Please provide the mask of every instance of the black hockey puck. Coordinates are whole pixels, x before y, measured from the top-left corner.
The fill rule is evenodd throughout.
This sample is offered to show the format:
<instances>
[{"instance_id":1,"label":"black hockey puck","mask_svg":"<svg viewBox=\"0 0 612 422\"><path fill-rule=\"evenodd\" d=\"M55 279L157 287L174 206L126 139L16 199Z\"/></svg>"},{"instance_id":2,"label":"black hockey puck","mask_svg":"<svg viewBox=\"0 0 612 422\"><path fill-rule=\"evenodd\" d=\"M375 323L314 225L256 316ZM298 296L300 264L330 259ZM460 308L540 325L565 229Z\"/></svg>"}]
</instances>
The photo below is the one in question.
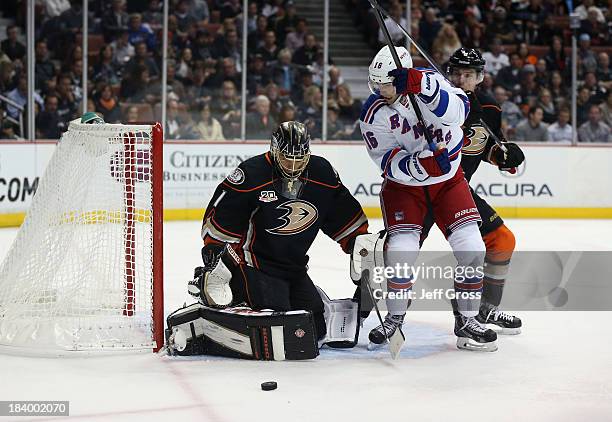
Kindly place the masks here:
<instances>
[{"instance_id":1,"label":"black hockey puck","mask_svg":"<svg viewBox=\"0 0 612 422\"><path fill-rule=\"evenodd\" d=\"M263 382L261 385L261 389L265 391L269 391L277 389L277 383L273 381L269 381L267 382Z\"/></svg>"}]
</instances>

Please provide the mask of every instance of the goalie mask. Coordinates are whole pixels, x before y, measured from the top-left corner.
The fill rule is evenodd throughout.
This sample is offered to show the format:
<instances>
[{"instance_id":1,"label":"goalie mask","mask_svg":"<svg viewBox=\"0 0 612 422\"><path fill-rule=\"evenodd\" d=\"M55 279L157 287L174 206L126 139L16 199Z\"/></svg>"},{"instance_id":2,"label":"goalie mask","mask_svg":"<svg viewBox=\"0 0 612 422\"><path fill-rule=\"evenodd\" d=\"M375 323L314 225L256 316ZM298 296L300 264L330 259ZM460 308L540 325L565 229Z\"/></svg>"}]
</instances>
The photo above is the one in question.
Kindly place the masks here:
<instances>
[{"instance_id":1,"label":"goalie mask","mask_svg":"<svg viewBox=\"0 0 612 422\"><path fill-rule=\"evenodd\" d=\"M281 124L272 136L270 149L274 164L275 170L280 174L282 182L281 192L283 195L292 199L297 197L301 189L302 183L299 178L306 168L309 162L310 156L310 135L305 125L296 121L289 121Z\"/></svg>"},{"instance_id":2,"label":"goalie mask","mask_svg":"<svg viewBox=\"0 0 612 422\"><path fill-rule=\"evenodd\" d=\"M393 78L387 74L392 70L397 68L390 50L388 46L383 46L379 51L374 58L371 63L368 70L368 84L370 91L374 94L380 94L380 85L393 83ZM412 59L409 53L405 47L394 47L401 62L403 68L409 68L413 67Z\"/></svg>"},{"instance_id":3,"label":"goalie mask","mask_svg":"<svg viewBox=\"0 0 612 422\"><path fill-rule=\"evenodd\" d=\"M466 48L462 47L454 52L450 58L448 64L448 72L454 84L459 85L458 76L461 72L467 69L473 69L475 72L475 81L471 82L476 85L482 82L484 78L484 71L485 61L480 53L477 49Z\"/></svg>"}]
</instances>

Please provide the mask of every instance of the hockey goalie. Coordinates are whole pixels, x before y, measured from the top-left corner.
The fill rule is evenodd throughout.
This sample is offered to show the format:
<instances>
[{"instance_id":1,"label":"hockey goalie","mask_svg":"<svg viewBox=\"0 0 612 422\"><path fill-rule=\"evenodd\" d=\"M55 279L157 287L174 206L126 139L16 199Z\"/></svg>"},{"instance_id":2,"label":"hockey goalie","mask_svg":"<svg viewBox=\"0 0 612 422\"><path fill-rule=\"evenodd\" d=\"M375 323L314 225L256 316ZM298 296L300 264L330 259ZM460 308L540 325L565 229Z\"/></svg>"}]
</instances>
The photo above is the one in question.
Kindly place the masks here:
<instances>
[{"instance_id":1,"label":"hockey goalie","mask_svg":"<svg viewBox=\"0 0 612 422\"><path fill-rule=\"evenodd\" d=\"M281 124L272 135L270 151L244 161L217 187L204 215L201 235L204 243L202 250L203 266L196 268L193 281L189 281L189 293L198 299L198 303L178 310L168 317L167 347L170 352L183 355L204 354L263 360L308 359L317 357L319 345L326 344L335 347L351 347L356 344L359 325L359 286L353 299L332 300L310 280L307 270L308 259L307 252L320 230L339 244L344 252L351 254L356 237L367 234L368 221L359 203L341 182L337 172L325 158L310 154L310 135L302 123L292 121Z\"/></svg>"}]
</instances>

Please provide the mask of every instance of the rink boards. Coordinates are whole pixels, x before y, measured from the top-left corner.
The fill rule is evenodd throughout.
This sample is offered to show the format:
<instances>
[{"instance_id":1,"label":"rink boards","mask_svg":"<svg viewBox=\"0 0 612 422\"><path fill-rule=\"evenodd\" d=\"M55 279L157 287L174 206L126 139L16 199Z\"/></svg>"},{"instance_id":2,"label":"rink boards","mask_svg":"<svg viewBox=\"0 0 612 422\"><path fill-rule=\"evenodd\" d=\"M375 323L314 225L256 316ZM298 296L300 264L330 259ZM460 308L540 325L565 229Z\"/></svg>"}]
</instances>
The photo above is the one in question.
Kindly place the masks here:
<instances>
[{"instance_id":1,"label":"rink boards","mask_svg":"<svg viewBox=\"0 0 612 422\"><path fill-rule=\"evenodd\" d=\"M483 163L470 184L479 195L496 207L502 216L532 218L612 218L612 168L609 164L612 160L612 148L604 146L555 146L540 144L523 144L526 160L515 175L500 171L495 167ZM166 219L199 219L216 186L242 161L268 150L268 142L173 142L164 144L164 215ZM40 178L55 148L55 142L15 143L0 144L0 226L18 226L30 204ZM380 217L378 193L381 185L380 171L369 158L364 145L360 142L348 143L313 144L313 153L326 157L338 171L343 182L362 204L370 217Z\"/></svg>"}]
</instances>

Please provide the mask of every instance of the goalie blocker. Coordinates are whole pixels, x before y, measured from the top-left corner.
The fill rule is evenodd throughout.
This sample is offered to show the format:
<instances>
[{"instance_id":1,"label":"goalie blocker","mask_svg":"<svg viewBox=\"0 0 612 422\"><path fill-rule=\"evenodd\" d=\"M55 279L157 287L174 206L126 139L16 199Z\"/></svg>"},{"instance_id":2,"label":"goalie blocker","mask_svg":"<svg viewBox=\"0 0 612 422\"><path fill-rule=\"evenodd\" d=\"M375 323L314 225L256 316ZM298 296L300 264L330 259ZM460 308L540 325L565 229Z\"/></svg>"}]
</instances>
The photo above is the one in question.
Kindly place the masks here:
<instances>
[{"instance_id":1,"label":"goalie blocker","mask_svg":"<svg viewBox=\"0 0 612 422\"><path fill-rule=\"evenodd\" d=\"M300 360L317 358L319 346L324 345L337 348L350 348L356 345L359 334L359 302L354 299L331 300L321 289L316 287L324 303L324 313L327 330L326 336L317 343L313 316L311 312L302 310L282 312L267 310L255 311L247 307L240 307L217 309L198 303L179 309L167 317L166 348L170 355L209 355L258 360Z\"/></svg>"}]
</instances>

